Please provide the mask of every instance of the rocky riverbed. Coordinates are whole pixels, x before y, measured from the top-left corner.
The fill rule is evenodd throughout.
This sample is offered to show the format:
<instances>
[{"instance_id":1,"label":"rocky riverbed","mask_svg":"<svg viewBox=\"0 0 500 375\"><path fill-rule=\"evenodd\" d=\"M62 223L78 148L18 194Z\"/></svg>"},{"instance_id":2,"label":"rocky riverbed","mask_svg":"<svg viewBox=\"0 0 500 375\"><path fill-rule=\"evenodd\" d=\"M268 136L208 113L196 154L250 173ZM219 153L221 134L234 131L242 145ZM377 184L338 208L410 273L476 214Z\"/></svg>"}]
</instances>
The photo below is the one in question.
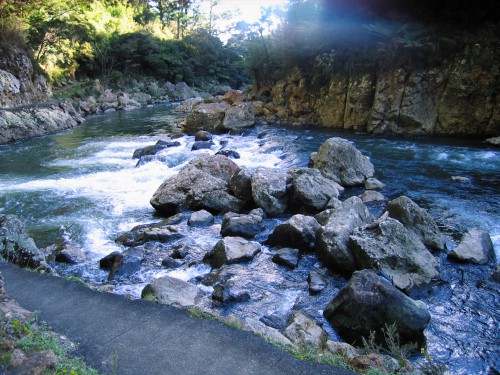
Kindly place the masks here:
<instances>
[{"instance_id":1,"label":"rocky riverbed","mask_svg":"<svg viewBox=\"0 0 500 375\"><path fill-rule=\"evenodd\" d=\"M283 163L281 168L258 168L257 155L253 166L245 157L245 137L213 136L205 131L197 134L190 146L199 157L185 160L180 169L152 190L151 203L165 218L124 231L115 237L121 250L101 255L98 269L84 249L68 239L47 260L60 273L89 277L104 290L197 308L225 318L237 319L244 326L285 344L328 346L340 339L359 344L361 338L390 320L399 323L401 338L422 343L426 337L428 349L458 373L496 365L495 342L498 332L494 327L498 299L491 269L493 250L487 233L471 231L449 255L444 246L449 243L432 216L407 196L399 195L387 200L380 192L391 192L372 175L380 175L367 157L342 138L329 138L311 157L309 167ZM186 152L185 136L163 135L157 144L145 145L134 152L138 170L159 163L171 163ZM467 317L470 312L482 315L476 322L488 333L476 342L455 341L451 321ZM273 149L273 144L262 131L257 137L268 151ZM473 295L481 295L472 309L466 300ZM207 142L208 149L195 150L195 142ZM455 262L456 258L462 262L487 263L483 266ZM452 359L458 352L462 357L460 362Z\"/></svg>"}]
</instances>

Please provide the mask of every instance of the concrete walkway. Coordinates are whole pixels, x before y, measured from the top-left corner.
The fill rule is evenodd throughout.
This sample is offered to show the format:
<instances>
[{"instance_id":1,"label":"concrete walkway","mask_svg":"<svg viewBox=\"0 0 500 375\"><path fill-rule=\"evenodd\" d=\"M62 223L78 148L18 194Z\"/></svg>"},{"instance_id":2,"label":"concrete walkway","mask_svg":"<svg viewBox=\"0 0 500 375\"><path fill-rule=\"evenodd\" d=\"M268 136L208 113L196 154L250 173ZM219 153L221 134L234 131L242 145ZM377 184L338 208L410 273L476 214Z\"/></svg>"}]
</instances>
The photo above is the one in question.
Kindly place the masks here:
<instances>
[{"instance_id":1,"label":"concrete walkway","mask_svg":"<svg viewBox=\"0 0 500 375\"><path fill-rule=\"evenodd\" d=\"M115 361L118 375L147 375L158 374L167 375L212 374L216 375L271 374L310 374L319 375L352 374L347 371L329 366L298 360L252 333L232 328L212 319L199 319L191 317L184 310L139 300L132 301L113 294L95 292L81 285L59 278L26 271L7 263L0 263L0 271L4 277L6 292L23 307L31 311L40 311L40 320L44 321L55 331L65 335L74 342L79 344L78 355L84 358L87 363L104 374L112 374Z\"/></svg>"}]
</instances>

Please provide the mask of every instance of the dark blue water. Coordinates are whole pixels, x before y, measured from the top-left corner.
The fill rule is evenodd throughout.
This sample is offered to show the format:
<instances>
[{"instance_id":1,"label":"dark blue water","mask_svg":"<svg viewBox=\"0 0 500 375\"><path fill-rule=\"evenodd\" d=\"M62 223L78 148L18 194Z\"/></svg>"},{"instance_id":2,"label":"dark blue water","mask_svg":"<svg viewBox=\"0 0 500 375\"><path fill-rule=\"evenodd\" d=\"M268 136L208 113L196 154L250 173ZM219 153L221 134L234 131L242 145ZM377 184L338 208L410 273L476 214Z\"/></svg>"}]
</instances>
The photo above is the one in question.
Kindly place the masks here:
<instances>
[{"instance_id":1,"label":"dark blue water","mask_svg":"<svg viewBox=\"0 0 500 375\"><path fill-rule=\"evenodd\" d=\"M163 151L163 162L155 161L136 168L136 161L131 158L133 150L156 142L165 133L175 130L172 124L176 116L170 107L153 107L131 112L120 112L88 118L84 126L64 132L0 147L0 213L16 213L27 225L30 233L41 248L65 240L81 244L89 258L85 267L75 268L74 272L95 283L102 283L106 276L98 267L98 260L113 251L123 249L113 241L117 236L138 224L159 221L149 203L151 195L166 178L175 174L186 162L203 153L215 153L217 149L190 152L194 137L180 137L181 146ZM317 150L326 139L336 135L349 139L366 155L370 157L376 169L376 177L388 185L382 192L389 200L404 193L430 212L446 236L448 248L453 248L463 233L472 227L490 232L498 258L500 250L500 152L477 142L440 140L402 140L339 132L261 127L244 136L216 136L216 143L224 140L242 155L237 164L251 168L260 166L283 169L307 165L310 153ZM433 318L426 334L429 352L438 360L445 362L453 373L482 373L492 364L499 368L499 301L498 286L489 279L492 269L487 266L472 266L451 264L442 256L442 282L419 296L430 305ZM307 267L318 266L316 259L305 259L303 269L296 271L297 279L284 277L278 284L274 269L266 269L268 277L255 284L257 289L270 284L271 296L265 305L234 307L232 313L242 316L256 313L265 306L285 308L301 298L303 286L299 276L308 271ZM159 269L144 270L137 280L115 285L115 292L137 296L146 282L166 271ZM175 276L189 280L209 271L205 266L175 270ZM307 300L303 303L312 311L321 311L331 296L327 296ZM210 248L217 240L218 233L196 233L200 243ZM385 202L370 207L375 214L382 213ZM452 182L451 176L467 177L471 182ZM251 277L250 272L241 270L241 276Z\"/></svg>"}]
</instances>

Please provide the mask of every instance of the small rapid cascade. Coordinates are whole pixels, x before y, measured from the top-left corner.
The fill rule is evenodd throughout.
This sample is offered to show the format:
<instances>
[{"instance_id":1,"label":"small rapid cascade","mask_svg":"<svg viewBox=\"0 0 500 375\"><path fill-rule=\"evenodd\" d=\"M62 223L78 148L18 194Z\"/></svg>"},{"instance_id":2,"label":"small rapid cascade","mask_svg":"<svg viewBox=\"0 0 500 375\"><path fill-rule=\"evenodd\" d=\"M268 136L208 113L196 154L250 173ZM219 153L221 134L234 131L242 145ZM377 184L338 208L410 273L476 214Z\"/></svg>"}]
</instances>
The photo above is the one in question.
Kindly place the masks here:
<instances>
[{"instance_id":1,"label":"small rapid cascade","mask_svg":"<svg viewBox=\"0 0 500 375\"><path fill-rule=\"evenodd\" d=\"M473 142L459 141L389 139L351 133L260 127L243 136L215 135L211 149L190 151L195 141L193 136L176 136L177 146L164 148L147 162L141 163L132 158L134 151L167 138L165 134L178 131L173 124L177 116L170 107L161 106L130 112L119 112L88 118L84 126L56 134L21 142L0 146L0 214L16 214L27 226L38 247L52 250L67 242L81 248L87 257L85 262L74 265L53 263L60 274L77 276L102 289L139 299L145 285L158 277L167 275L197 285L206 296L213 292L211 267L203 262L203 257L220 239L222 216L216 216L212 226L200 228L187 225L188 211L177 228L188 254L173 260L175 267L167 267L161 262L170 256L175 243L144 244L139 250L144 260L139 264L131 264L131 271L108 281L108 272L99 268L99 260L111 253L133 251L114 241L135 226L163 221L148 202L160 184L196 157L203 155L213 155L222 149L236 151L240 158L231 159L239 166L252 170L261 167L285 171L294 167L307 167L311 154L327 139L336 136L350 139L364 155L369 156L376 169L376 177L386 185L382 192L386 198L386 202L375 202L367 205L377 218L388 200L404 194L429 211L436 220L446 239L447 249L453 249L464 233L473 228L486 230L492 238L497 261L500 257L500 151ZM441 280L413 296L429 304L432 319L426 333L428 351L438 360L445 363L453 374L479 373L491 365L500 368L498 327L500 299L497 284L490 280L492 267L453 263L443 254L433 254L441 260ZM314 253L305 253L294 271L272 262L275 250L262 244L262 250L251 263L232 265L230 271L221 271L218 277L230 276L235 288L249 291L251 298L248 302L223 304L203 302L203 308L218 315L245 320L284 316L294 307L299 307L321 322L333 340L341 340L322 315L322 310L345 283L346 279L327 270ZM328 285L320 294L312 295L308 292L308 274L314 270L328 279ZM263 242L275 226L290 217L265 218L265 228L254 240ZM341 199L360 194L359 190L351 189Z\"/></svg>"}]
</instances>

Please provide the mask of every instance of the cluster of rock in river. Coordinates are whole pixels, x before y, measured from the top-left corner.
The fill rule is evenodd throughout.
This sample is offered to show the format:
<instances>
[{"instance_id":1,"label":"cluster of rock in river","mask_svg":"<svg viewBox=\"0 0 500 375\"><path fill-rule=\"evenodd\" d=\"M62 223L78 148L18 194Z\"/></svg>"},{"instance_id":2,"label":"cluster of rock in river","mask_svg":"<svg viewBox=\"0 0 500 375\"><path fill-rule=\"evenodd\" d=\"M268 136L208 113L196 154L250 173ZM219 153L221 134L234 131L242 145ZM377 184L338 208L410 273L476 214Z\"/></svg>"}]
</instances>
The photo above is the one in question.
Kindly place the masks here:
<instances>
[{"instance_id":1,"label":"cluster of rock in river","mask_svg":"<svg viewBox=\"0 0 500 375\"><path fill-rule=\"evenodd\" d=\"M212 287L211 299L224 303L240 303L252 299L249 292L233 287L230 273L224 271L229 265L252 262L264 245L274 249L272 261L292 269L297 266L302 255L309 252L316 252L320 260L332 271L351 278L324 309L324 316L347 342L356 342L388 324L395 323L402 340L420 340L431 317L426 305L407 296L405 292L424 286L439 278L439 264L432 251L445 251L444 240L433 218L409 198L402 196L388 202L381 217L375 218L360 197L354 196L340 201L345 189L362 185L369 191L384 185L373 177L375 171L371 162L348 141L340 138L330 138L311 157L310 167L282 170L259 168L252 170L242 168L225 155L204 155L187 163L178 174L167 179L156 191L150 201L153 207L168 218L159 223L139 226L119 237L116 241L130 248L121 253L112 253L100 261L101 268L110 270L110 279L139 270L145 257L143 245L151 243L172 244L175 249L161 262L165 268L176 268L189 252L189 248L175 243L183 237L178 225L210 228L214 222L214 215L223 215L220 230L221 239L199 260L211 266L212 270L205 278L205 284ZM12 215L1 215L0 220L0 253L3 258L21 265L51 271L45 256L27 235L21 222ZM287 344L311 344L325 347L327 334L313 319L303 312L295 311L280 330L252 319L245 321L251 329ZM196 306L208 296L196 285L165 275L148 284L142 292L142 297L183 306ZM490 262L493 254L492 242L487 233L472 229L448 256L459 260L482 264ZM74 263L86 261L81 249L64 246L57 250L56 261ZM265 240L254 240L264 230L264 219L292 214L289 219L274 227ZM319 294L329 281L311 270L308 281L310 294ZM135 157L145 157L163 147L176 147L175 140L169 139L136 151ZM211 134L203 132L198 137L209 139ZM184 211L194 211L188 218Z\"/></svg>"}]
</instances>

